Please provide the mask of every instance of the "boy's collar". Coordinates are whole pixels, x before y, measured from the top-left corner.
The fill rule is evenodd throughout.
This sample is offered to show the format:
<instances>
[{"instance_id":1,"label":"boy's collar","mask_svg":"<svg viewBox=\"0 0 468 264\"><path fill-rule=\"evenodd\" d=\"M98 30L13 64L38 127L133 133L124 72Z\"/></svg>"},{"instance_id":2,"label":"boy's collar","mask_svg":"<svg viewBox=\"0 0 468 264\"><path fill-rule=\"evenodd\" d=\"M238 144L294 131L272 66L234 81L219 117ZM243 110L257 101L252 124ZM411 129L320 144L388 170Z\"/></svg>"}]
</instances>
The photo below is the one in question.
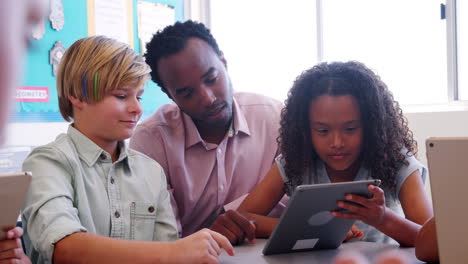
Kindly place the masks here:
<instances>
[{"instance_id":1,"label":"boy's collar","mask_svg":"<svg viewBox=\"0 0 468 264\"><path fill-rule=\"evenodd\" d=\"M111 155L100 147L95 143L71 125L68 128L67 134L73 142L79 156L88 166L92 166L99 160L112 162ZM128 156L127 152L128 148L127 144L123 141L118 141L118 147L120 150L119 158L115 163L126 160Z\"/></svg>"}]
</instances>

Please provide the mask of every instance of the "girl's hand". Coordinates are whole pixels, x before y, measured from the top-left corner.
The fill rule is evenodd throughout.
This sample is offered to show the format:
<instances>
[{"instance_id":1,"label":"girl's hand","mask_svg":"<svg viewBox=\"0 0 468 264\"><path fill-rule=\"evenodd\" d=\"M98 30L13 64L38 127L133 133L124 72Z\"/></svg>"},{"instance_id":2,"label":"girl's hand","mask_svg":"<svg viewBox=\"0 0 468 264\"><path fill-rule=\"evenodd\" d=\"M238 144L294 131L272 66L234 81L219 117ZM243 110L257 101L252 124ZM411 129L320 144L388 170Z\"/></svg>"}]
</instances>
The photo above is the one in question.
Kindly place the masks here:
<instances>
[{"instance_id":1,"label":"girl's hand","mask_svg":"<svg viewBox=\"0 0 468 264\"><path fill-rule=\"evenodd\" d=\"M347 201L340 201L337 203L338 207L345 209L352 212L343 212L333 211L332 214L337 217L360 220L365 223L369 225L376 226L383 224L385 217L385 209L386 211L384 191L380 188L373 185L369 185L368 188L373 194L373 197L369 199L358 195L352 194L347 194L345 197Z\"/></svg>"},{"instance_id":2,"label":"girl's hand","mask_svg":"<svg viewBox=\"0 0 468 264\"><path fill-rule=\"evenodd\" d=\"M343 242L345 242L351 239L356 238L358 239L363 237L364 235L364 233L360 230L359 229L356 225L352 225L351 229L348 232Z\"/></svg>"}]
</instances>

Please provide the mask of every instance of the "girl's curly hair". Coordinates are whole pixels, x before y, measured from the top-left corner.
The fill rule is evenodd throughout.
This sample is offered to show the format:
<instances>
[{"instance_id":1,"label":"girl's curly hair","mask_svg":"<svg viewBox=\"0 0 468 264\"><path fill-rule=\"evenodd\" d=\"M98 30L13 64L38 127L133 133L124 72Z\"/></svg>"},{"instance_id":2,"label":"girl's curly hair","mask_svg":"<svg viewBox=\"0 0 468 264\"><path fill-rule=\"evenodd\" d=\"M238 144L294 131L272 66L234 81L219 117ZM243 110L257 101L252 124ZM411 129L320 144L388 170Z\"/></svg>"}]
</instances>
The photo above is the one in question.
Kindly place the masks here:
<instances>
[{"instance_id":1,"label":"girl's curly hair","mask_svg":"<svg viewBox=\"0 0 468 264\"><path fill-rule=\"evenodd\" d=\"M302 175L309 169L313 169L314 160L319 157L313 148L310 135L309 112L310 106L314 99L322 95L338 96L343 95L351 95L357 99L360 109L364 132L361 156L362 166L370 171L373 178L381 179L384 188L388 189L392 198L396 198L396 173L403 164L409 165L405 160L406 156L402 153L402 149L407 149L406 155L417 154L417 144L399 105L394 99L392 94L379 76L359 61L321 63L304 72L297 78L288 94L285 107L282 111L280 133L278 140L285 163L285 171L291 185L295 186L302 183Z\"/></svg>"}]
</instances>

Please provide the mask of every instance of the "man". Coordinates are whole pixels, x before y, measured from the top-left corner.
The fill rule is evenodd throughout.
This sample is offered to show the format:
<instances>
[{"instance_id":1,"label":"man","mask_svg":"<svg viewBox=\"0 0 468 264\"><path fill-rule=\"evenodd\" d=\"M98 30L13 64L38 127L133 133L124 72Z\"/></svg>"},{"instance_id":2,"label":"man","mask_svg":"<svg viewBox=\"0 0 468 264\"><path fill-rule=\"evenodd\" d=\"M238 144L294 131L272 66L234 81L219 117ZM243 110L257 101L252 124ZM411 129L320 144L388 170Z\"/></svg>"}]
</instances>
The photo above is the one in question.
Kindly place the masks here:
<instances>
[{"instance_id":1,"label":"man","mask_svg":"<svg viewBox=\"0 0 468 264\"><path fill-rule=\"evenodd\" d=\"M129 146L144 153L157 161L164 169L172 198L172 203L176 217L181 225L182 236L186 236L204 227L208 227L223 234L233 243L241 243L245 237L252 241L255 236L255 225L234 210L229 210L224 214L226 205L240 199L252 190L261 180L270 168L278 151L277 141L280 115L282 104L270 98L249 93L234 93L227 69L227 63L214 38L204 24L188 21L183 23L178 22L157 33L147 46L146 61L152 69L151 77L174 103L164 105L154 114L138 126Z\"/></svg>"},{"instance_id":2,"label":"man","mask_svg":"<svg viewBox=\"0 0 468 264\"><path fill-rule=\"evenodd\" d=\"M12 100L12 96L19 73L21 60L31 34L32 27L43 19L48 2L47 0L7 0L1 2L0 7L0 45L0 146L4 140L4 128L6 124ZM0 263L18 263L27 264L31 262L24 252L22 247L20 238L24 232L19 226L6 232L6 239L0 242ZM1 202L10 202L2 200Z\"/></svg>"}]
</instances>

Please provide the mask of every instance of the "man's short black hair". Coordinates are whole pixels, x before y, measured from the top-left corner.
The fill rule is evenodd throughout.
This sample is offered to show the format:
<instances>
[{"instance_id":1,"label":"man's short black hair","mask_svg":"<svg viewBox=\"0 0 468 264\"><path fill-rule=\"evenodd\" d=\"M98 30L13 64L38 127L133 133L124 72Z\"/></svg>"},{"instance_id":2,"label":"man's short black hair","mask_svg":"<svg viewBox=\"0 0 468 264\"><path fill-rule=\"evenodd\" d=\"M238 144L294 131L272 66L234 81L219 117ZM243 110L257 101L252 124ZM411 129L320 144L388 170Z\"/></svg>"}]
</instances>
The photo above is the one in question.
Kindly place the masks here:
<instances>
[{"instance_id":1,"label":"man's short black hair","mask_svg":"<svg viewBox=\"0 0 468 264\"><path fill-rule=\"evenodd\" d=\"M210 32L210 31L204 24L190 20L183 22L176 22L174 25L168 26L154 35L152 39L146 46L146 52L145 56L146 63L152 68L151 76L152 80L158 84L164 92L166 89L162 82L158 73L158 61L163 58L176 54L185 48L187 41L191 38L198 38L203 40L210 45L219 56L223 56L216 41Z\"/></svg>"}]
</instances>

